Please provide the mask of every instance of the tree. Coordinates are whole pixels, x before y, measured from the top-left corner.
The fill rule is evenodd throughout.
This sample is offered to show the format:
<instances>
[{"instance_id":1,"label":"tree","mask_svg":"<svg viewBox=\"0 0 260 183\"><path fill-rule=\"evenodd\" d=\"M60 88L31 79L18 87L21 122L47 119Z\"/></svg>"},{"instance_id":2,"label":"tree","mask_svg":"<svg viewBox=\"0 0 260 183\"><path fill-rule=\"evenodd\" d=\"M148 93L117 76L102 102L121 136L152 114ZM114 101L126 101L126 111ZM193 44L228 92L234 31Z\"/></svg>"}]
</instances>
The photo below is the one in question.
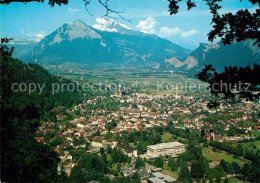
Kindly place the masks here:
<instances>
[{"instance_id":1,"label":"tree","mask_svg":"<svg viewBox=\"0 0 260 183\"><path fill-rule=\"evenodd\" d=\"M160 134L156 132L153 132L149 135L149 139L148 137L150 144L154 144L161 143L161 135Z\"/></svg>"},{"instance_id":2,"label":"tree","mask_svg":"<svg viewBox=\"0 0 260 183\"><path fill-rule=\"evenodd\" d=\"M221 183L221 178L222 177L218 176L216 178L216 183Z\"/></svg>"},{"instance_id":3,"label":"tree","mask_svg":"<svg viewBox=\"0 0 260 183\"><path fill-rule=\"evenodd\" d=\"M164 161L162 157L157 157L154 162L154 166L162 168L164 164Z\"/></svg>"},{"instance_id":4,"label":"tree","mask_svg":"<svg viewBox=\"0 0 260 183\"><path fill-rule=\"evenodd\" d=\"M56 147L57 145L62 144L63 141L62 140L59 136L56 136L53 141L50 142L50 146L52 147Z\"/></svg>"},{"instance_id":5,"label":"tree","mask_svg":"<svg viewBox=\"0 0 260 183\"><path fill-rule=\"evenodd\" d=\"M145 142L141 140L141 142L140 140L137 146L137 148L138 154L142 154L146 152L146 150L147 146Z\"/></svg>"},{"instance_id":6,"label":"tree","mask_svg":"<svg viewBox=\"0 0 260 183\"><path fill-rule=\"evenodd\" d=\"M143 160L141 159L143 158L138 157L136 161L135 168L140 169L140 168L145 166L145 164Z\"/></svg>"},{"instance_id":7,"label":"tree","mask_svg":"<svg viewBox=\"0 0 260 183\"><path fill-rule=\"evenodd\" d=\"M88 142L86 142L85 149L86 150L88 151L90 147L90 143Z\"/></svg>"},{"instance_id":8,"label":"tree","mask_svg":"<svg viewBox=\"0 0 260 183\"><path fill-rule=\"evenodd\" d=\"M204 177L202 180L202 183L206 183L206 179Z\"/></svg>"},{"instance_id":9,"label":"tree","mask_svg":"<svg viewBox=\"0 0 260 183\"><path fill-rule=\"evenodd\" d=\"M207 147L206 148L209 146L207 140L205 138L203 142L203 147Z\"/></svg>"},{"instance_id":10,"label":"tree","mask_svg":"<svg viewBox=\"0 0 260 183\"><path fill-rule=\"evenodd\" d=\"M225 171L229 174L234 174L235 172L231 163L226 162L227 170Z\"/></svg>"},{"instance_id":11,"label":"tree","mask_svg":"<svg viewBox=\"0 0 260 183\"><path fill-rule=\"evenodd\" d=\"M250 173L250 167L248 163L245 163L242 169L241 168L241 173L245 176L243 177L248 177Z\"/></svg>"},{"instance_id":12,"label":"tree","mask_svg":"<svg viewBox=\"0 0 260 183\"><path fill-rule=\"evenodd\" d=\"M249 66L245 67L225 67L225 71L221 73L216 72L215 68L210 65L205 66L203 70L195 76L200 80L209 84L208 88L209 88L214 100L209 103L208 107L215 107L221 104L219 102L236 102L240 101L244 99L251 100L258 99L260 95L258 86L260 83L259 77L260 69L260 65L255 64L253 68Z\"/></svg>"},{"instance_id":13,"label":"tree","mask_svg":"<svg viewBox=\"0 0 260 183\"><path fill-rule=\"evenodd\" d=\"M211 177L209 177L209 183L213 183L213 178Z\"/></svg>"},{"instance_id":14,"label":"tree","mask_svg":"<svg viewBox=\"0 0 260 183\"><path fill-rule=\"evenodd\" d=\"M1 134L1 180L5 182L54 182L58 179L57 168L58 161L59 161L57 153L52 150L48 145L36 142L35 133L41 123L38 122L44 118L44 113L53 109L55 102L59 102L62 105L71 100L75 100L77 94L68 93L64 91L62 95L56 96L52 95L51 90L44 90L41 95L33 93L29 94L25 92L11 92L12 83L45 83L45 88L50 88L52 83L59 83L59 80L55 77L51 76L45 69L38 65L34 64L24 64L20 61L11 57L14 48L9 48L4 44L10 41L6 38L1 39L0 52L0 94L1 98L0 102ZM58 138L53 141L53 146L61 142L59 138Z\"/></svg>"},{"instance_id":15,"label":"tree","mask_svg":"<svg viewBox=\"0 0 260 183\"><path fill-rule=\"evenodd\" d=\"M9 4L15 2L27 3L30 2L42 2L43 4L44 0L0 0L0 4ZM55 5L60 5L58 6L65 5L68 3L68 0L49 0L48 4L53 7Z\"/></svg>"},{"instance_id":16,"label":"tree","mask_svg":"<svg viewBox=\"0 0 260 183\"><path fill-rule=\"evenodd\" d=\"M172 171L176 171L178 167L177 168L177 163L176 162L172 156L169 156L168 161L168 165Z\"/></svg>"},{"instance_id":17,"label":"tree","mask_svg":"<svg viewBox=\"0 0 260 183\"><path fill-rule=\"evenodd\" d=\"M220 162L220 164L223 168L226 173L227 171L227 165L226 161L222 159Z\"/></svg>"},{"instance_id":18,"label":"tree","mask_svg":"<svg viewBox=\"0 0 260 183\"><path fill-rule=\"evenodd\" d=\"M56 154L47 146L43 144L37 143L33 135L35 131L37 116L39 112L35 106L30 105L31 100L27 100L31 97L21 94L19 97L9 90L12 88L10 87L13 82L18 81L19 77L24 77L26 74L23 69L24 65L20 62L10 57L15 48L9 48L2 43L8 43L9 39L4 38L1 39L0 52L0 94L1 98L0 102L1 140L1 180L5 182L32 182L47 181L52 175L55 181L57 175L53 169L57 167L58 158ZM48 164L43 164L45 157ZM31 117L29 114L31 111Z\"/></svg>"},{"instance_id":19,"label":"tree","mask_svg":"<svg viewBox=\"0 0 260 183\"><path fill-rule=\"evenodd\" d=\"M191 167L191 176L194 178L202 178L204 174L204 171L202 170L201 163L198 161L193 161Z\"/></svg>"},{"instance_id":20,"label":"tree","mask_svg":"<svg viewBox=\"0 0 260 183\"><path fill-rule=\"evenodd\" d=\"M133 143L135 140L135 136L134 132L130 132L128 135L128 141L129 143Z\"/></svg>"},{"instance_id":21,"label":"tree","mask_svg":"<svg viewBox=\"0 0 260 183\"><path fill-rule=\"evenodd\" d=\"M100 148L100 153L103 154L105 153L105 151L103 147Z\"/></svg>"},{"instance_id":22,"label":"tree","mask_svg":"<svg viewBox=\"0 0 260 183\"><path fill-rule=\"evenodd\" d=\"M105 14L101 17L105 17L116 18L110 15L114 15L121 18L123 20L131 22L130 20L124 18L122 15L124 11L117 11L113 9L110 8L109 4L109 0L97 0L100 6L104 9L105 9ZM16 2L24 3L35 2L40 2L42 3L46 0L0 0L0 4L8 4ZM68 0L49 0L48 4L52 7L56 5L62 6L60 5L66 5L68 4ZM91 0L81 0L84 2L86 11L87 11L89 15L92 15L89 10L88 8L91 2Z\"/></svg>"},{"instance_id":23,"label":"tree","mask_svg":"<svg viewBox=\"0 0 260 183\"><path fill-rule=\"evenodd\" d=\"M209 177L215 178L223 176L225 173L222 167L222 166L219 165L215 167L210 169L209 170L207 174L208 177L211 178Z\"/></svg>"},{"instance_id":24,"label":"tree","mask_svg":"<svg viewBox=\"0 0 260 183\"><path fill-rule=\"evenodd\" d=\"M260 23L259 19L260 13L260 9L256 9L256 12L250 13L248 9L242 10L238 10L235 14L230 13L226 13L221 16L219 12L222 8L219 4L223 0L202 0L206 3L210 10L212 15L213 15L211 24L213 25L213 29L208 34L208 40L213 41L217 36L221 38L222 43L226 44L230 44L232 40L241 41L247 39L256 39L256 43L260 46L260 30L259 32ZM185 0L169 0L169 8L170 14L177 14L179 10L179 3ZM194 0L187 0L186 3L189 10L197 6ZM247 0L254 5L258 4L260 6L260 0Z\"/></svg>"},{"instance_id":25,"label":"tree","mask_svg":"<svg viewBox=\"0 0 260 183\"><path fill-rule=\"evenodd\" d=\"M224 180L224 183L229 183L229 181L226 177Z\"/></svg>"},{"instance_id":26,"label":"tree","mask_svg":"<svg viewBox=\"0 0 260 183\"><path fill-rule=\"evenodd\" d=\"M239 174L240 172L240 167L238 163L236 162L232 162L233 169L236 174Z\"/></svg>"},{"instance_id":27,"label":"tree","mask_svg":"<svg viewBox=\"0 0 260 183\"><path fill-rule=\"evenodd\" d=\"M132 177L132 182L135 183L140 183L141 182L139 174L136 172L135 172Z\"/></svg>"},{"instance_id":28,"label":"tree","mask_svg":"<svg viewBox=\"0 0 260 183\"><path fill-rule=\"evenodd\" d=\"M188 166L186 162L183 162L182 166L181 167L179 175L178 180L183 181L190 181L191 180L191 176Z\"/></svg>"}]
</instances>

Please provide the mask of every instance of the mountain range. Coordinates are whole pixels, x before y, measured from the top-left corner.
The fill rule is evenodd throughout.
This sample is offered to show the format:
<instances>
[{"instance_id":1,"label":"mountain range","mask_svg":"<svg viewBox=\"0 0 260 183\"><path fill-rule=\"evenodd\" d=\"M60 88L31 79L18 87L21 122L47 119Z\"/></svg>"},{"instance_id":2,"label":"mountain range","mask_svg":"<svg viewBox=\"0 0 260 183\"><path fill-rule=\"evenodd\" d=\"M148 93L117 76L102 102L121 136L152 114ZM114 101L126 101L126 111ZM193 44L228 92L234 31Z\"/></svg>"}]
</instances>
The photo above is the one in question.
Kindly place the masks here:
<instances>
[{"instance_id":1,"label":"mountain range","mask_svg":"<svg viewBox=\"0 0 260 183\"><path fill-rule=\"evenodd\" d=\"M252 66L256 63L260 65L260 48L256 45L254 40L246 40L239 42L234 42L229 45L223 45L222 43L210 44L200 43L200 46L195 50L182 62L175 57L170 58L165 60L164 66L170 68L175 68L194 71L199 70L205 65L211 64L215 68L220 71L224 69L224 67L233 66L244 67L249 65Z\"/></svg>"},{"instance_id":2,"label":"mountain range","mask_svg":"<svg viewBox=\"0 0 260 183\"><path fill-rule=\"evenodd\" d=\"M92 66L109 63L110 64L129 66L151 66L149 67L160 66L156 68L192 71L200 71L202 66L211 64L220 71L225 66L241 66L252 65L256 63L260 64L260 50L258 46L254 44L254 40L248 40L240 42L234 42L230 45L224 45L220 43L212 44L201 43L198 48L193 51L187 49L155 35L134 30L113 20L99 19L99 24L90 26L79 20L69 23L65 23L60 27L48 35L38 43L18 44L13 44L16 48L14 55L26 62L36 62L45 65L56 65L73 62L83 64L88 64Z\"/></svg>"},{"instance_id":3,"label":"mountain range","mask_svg":"<svg viewBox=\"0 0 260 183\"><path fill-rule=\"evenodd\" d=\"M155 35L145 33L133 30L112 20L107 21L98 27L94 28L79 20L72 23L66 23L40 41L30 54L27 54L25 58L29 61L36 61L42 64L61 64L67 62L73 62L93 65L105 63L111 63L119 65L123 64L126 65L147 65L154 66L158 63L163 62L165 58L169 58L173 56L181 60L185 59L191 52L191 51Z\"/></svg>"}]
</instances>

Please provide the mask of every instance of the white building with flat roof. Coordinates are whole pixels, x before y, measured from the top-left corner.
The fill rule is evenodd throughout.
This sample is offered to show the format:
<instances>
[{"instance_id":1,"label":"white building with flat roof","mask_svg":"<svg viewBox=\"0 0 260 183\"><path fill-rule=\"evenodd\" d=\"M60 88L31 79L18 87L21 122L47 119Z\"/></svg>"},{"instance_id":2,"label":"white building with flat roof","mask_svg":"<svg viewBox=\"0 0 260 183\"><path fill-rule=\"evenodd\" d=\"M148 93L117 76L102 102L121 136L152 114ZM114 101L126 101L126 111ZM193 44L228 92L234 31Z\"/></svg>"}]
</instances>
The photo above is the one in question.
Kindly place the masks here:
<instances>
[{"instance_id":1,"label":"white building with flat roof","mask_svg":"<svg viewBox=\"0 0 260 183\"><path fill-rule=\"evenodd\" d=\"M154 145L148 146L147 147L147 155L151 157L155 157L169 155L173 157L178 157L178 155L185 152L185 145L181 143L177 142L171 142L167 143L162 143Z\"/></svg>"}]
</instances>

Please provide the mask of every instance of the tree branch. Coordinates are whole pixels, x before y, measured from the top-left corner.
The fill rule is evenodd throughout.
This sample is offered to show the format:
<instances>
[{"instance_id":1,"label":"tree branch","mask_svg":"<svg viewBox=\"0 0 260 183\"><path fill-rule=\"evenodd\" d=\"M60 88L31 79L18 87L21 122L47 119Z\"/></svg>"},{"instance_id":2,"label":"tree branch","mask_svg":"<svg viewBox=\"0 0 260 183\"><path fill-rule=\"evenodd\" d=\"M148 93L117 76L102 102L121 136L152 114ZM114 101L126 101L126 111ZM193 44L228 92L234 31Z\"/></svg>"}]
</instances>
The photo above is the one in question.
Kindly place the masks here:
<instances>
[{"instance_id":1,"label":"tree branch","mask_svg":"<svg viewBox=\"0 0 260 183\"><path fill-rule=\"evenodd\" d=\"M0 4L9 4L15 2L27 3L28 2L43 2L43 0L0 0Z\"/></svg>"},{"instance_id":2,"label":"tree branch","mask_svg":"<svg viewBox=\"0 0 260 183\"><path fill-rule=\"evenodd\" d=\"M8 4L16 2L22 3L26 3L24 4L31 2L44 2L44 0L0 0L0 4ZM48 4L53 7L56 3L57 5L61 6L62 4L66 5L68 2L68 0L49 0Z\"/></svg>"},{"instance_id":3,"label":"tree branch","mask_svg":"<svg viewBox=\"0 0 260 183\"><path fill-rule=\"evenodd\" d=\"M130 22L132 21L128 19L126 19L121 15L125 12L123 11L117 11L110 8L108 4L109 0L97 0L100 5L104 7L102 8L105 8L106 12L105 13L102 17L102 18L105 17L109 17L113 19L117 19L115 17L111 16L110 15L110 14L114 14L119 17L123 20ZM82 0L85 2L85 6L86 10L87 11L89 15L93 16L89 11L88 7L91 2L91 0Z\"/></svg>"},{"instance_id":4,"label":"tree branch","mask_svg":"<svg viewBox=\"0 0 260 183\"><path fill-rule=\"evenodd\" d=\"M209 8L212 15L213 15L211 25L212 23L213 30L210 31L208 35L208 40L212 42L217 37L221 38L222 44L229 44L236 39L237 42L242 41L248 39L254 39L256 44L260 47L260 29L259 31L260 23L260 9L256 9L256 12L252 13L247 9L244 10L242 9L233 14L231 13L227 13L220 16L219 11L222 7L218 4L223 0L201 0L205 1ZM179 7L178 3L185 0L168 0L169 2L169 7L170 15L178 13ZM190 0L186 0L186 3L189 11L192 7L196 7L195 3ZM260 0L247 0L254 5L258 3L260 7ZM243 0L239 0L240 2Z\"/></svg>"}]
</instances>

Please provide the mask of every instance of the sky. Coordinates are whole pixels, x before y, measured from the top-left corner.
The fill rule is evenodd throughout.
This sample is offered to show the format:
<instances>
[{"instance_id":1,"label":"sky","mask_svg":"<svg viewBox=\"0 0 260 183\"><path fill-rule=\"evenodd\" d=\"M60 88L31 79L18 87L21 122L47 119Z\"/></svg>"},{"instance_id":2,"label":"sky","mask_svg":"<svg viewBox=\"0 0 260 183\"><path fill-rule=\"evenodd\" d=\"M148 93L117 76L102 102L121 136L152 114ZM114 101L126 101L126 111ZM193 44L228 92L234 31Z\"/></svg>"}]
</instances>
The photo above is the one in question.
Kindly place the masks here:
<instances>
[{"instance_id":1,"label":"sky","mask_svg":"<svg viewBox=\"0 0 260 183\"><path fill-rule=\"evenodd\" d=\"M196 2L197 7L189 11L184 3L180 3L180 12L176 15L170 15L168 11L168 0L110 0L109 4L112 10L123 11L122 16L126 19L131 20L131 22L124 20L117 16L112 14L110 15L118 22L124 24L133 29L154 34L169 40L186 48L193 49L197 48L201 42L208 43L207 37L207 33L212 29L210 24L212 16L209 11L205 3L201 0L197 0ZM39 40L54 31L63 24L67 22L71 23L76 20L81 20L91 26L97 23L96 20L105 14L105 10L96 0L92 0L88 8L91 15L86 11L83 0L69 0L69 4L60 6L50 7L46 0L46 2L44 3L31 2L26 4L20 3L12 3L8 5L0 5L0 37L27 38L36 38ZM259 7L256 5L254 6L246 0L223 0L221 13L231 12L235 12L239 9L248 9L252 11Z\"/></svg>"}]
</instances>

